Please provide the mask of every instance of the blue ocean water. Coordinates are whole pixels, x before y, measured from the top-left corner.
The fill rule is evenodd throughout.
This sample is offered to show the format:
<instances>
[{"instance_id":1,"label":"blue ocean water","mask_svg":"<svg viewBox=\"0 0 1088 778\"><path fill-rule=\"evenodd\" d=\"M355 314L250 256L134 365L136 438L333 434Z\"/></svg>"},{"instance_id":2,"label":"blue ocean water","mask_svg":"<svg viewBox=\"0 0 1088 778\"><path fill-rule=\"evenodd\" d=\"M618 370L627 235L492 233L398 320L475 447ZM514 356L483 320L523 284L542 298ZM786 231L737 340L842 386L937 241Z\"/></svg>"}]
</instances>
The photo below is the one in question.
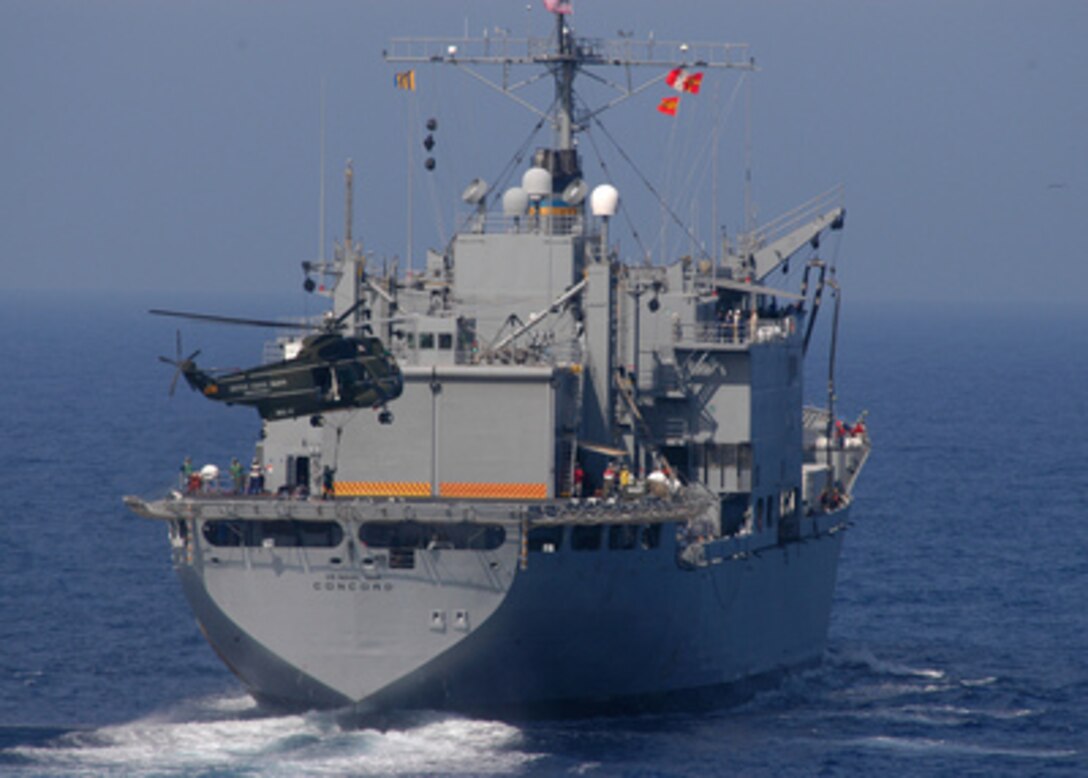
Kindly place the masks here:
<instances>
[{"instance_id":1,"label":"blue ocean water","mask_svg":"<svg viewBox=\"0 0 1088 778\"><path fill-rule=\"evenodd\" d=\"M429 712L408 715L388 729L346 729L329 713L283 716L257 709L199 636L170 571L164 528L128 514L119 498L125 493L156 495L171 482L183 457L222 464L249 455L259 425L255 413L212 405L182 387L168 399L170 369L155 358L173 353L176 323L147 316L144 308L181 302L120 297L54 298L0 293L0 470L4 492L0 505L0 775L389 775L393 774L786 775L1088 775L1088 332L1077 310L942 306L846 307L840 344L838 405L846 416L867 408L876 449L859 486L852 530L847 535L825 662L738 706L707 713L513 724ZM240 365L257 359L262 333L185 324L185 352L201 346L209 365ZM210 296L184 303L203 310L269 316L285 310L275 302ZM814 401L823 392L822 366L814 364L808 379Z\"/></svg>"}]
</instances>

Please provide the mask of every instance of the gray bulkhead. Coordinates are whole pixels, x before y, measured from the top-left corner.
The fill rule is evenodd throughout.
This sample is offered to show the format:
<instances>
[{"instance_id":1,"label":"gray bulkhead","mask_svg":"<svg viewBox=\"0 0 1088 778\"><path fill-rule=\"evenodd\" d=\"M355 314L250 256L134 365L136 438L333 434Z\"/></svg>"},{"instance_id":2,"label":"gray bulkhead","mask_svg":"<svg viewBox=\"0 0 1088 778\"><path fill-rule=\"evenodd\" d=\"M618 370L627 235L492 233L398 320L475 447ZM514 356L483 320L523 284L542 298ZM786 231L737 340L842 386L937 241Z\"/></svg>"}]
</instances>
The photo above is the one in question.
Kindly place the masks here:
<instances>
[{"instance_id":1,"label":"gray bulkhead","mask_svg":"<svg viewBox=\"0 0 1088 778\"><path fill-rule=\"evenodd\" d=\"M333 450L337 484L380 482L423 483L430 487L426 495L415 492L403 496L444 496L443 483L486 483L547 484L547 496L554 496L554 451L557 429L559 386L564 385L556 370L545 366L480 366L476 367L426 367L404 368L405 390L396 407L396 422L382 426L372 412L330 415L324 430L326 452Z\"/></svg>"},{"instance_id":2,"label":"gray bulkhead","mask_svg":"<svg viewBox=\"0 0 1088 778\"><path fill-rule=\"evenodd\" d=\"M784 516L793 523L799 517L802 468L802 348L800 312L782 310L756 294L731 294L714 286L714 275L684 259L666 267L630 267L617 294L620 301L624 368L635 380L639 408L659 449L689 481L700 482L721 498L723 531L739 528L745 513L760 527Z\"/></svg>"},{"instance_id":3,"label":"gray bulkhead","mask_svg":"<svg viewBox=\"0 0 1088 778\"><path fill-rule=\"evenodd\" d=\"M544 309L572 285L580 269L581 236L523 232L511 234L461 234L452 243L448 277L429 271L425 282L400 294L391 344L403 366L404 392L393 405L395 423L385 425L368 409L325 413L322 429L313 429L305 420L267 422L261 449L264 464L272 466L268 484L273 490L283 484L290 463L301 457L311 457L311 491L318 492L323 467L334 468L338 496L370 496L543 499L556 497L564 487L558 471L565 470L579 402L576 326L569 313L556 311L522 363L473 362L474 357L505 332ZM394 319L390 302L364 288L376 320ZM455 322L472 322L472 343L453 335ZM346 277L339 286L352 286Z\"/></svg>"},{"instance_id":4,"label":"gray bulkhead","mask_svg":"<svg viewBox=\"0 0 1088 778\"><path fill-rule=\"evenodd\" d=\"M517 232L471 233L457 235L451 245L452 267L452 294L461 309L472 311L477 319L481 342L485 343L495 336L512 314L524 321L534 312L546 307L572 285L580 277L583 239L575 235L522 230Z\"/></svg>"}]
</instances>

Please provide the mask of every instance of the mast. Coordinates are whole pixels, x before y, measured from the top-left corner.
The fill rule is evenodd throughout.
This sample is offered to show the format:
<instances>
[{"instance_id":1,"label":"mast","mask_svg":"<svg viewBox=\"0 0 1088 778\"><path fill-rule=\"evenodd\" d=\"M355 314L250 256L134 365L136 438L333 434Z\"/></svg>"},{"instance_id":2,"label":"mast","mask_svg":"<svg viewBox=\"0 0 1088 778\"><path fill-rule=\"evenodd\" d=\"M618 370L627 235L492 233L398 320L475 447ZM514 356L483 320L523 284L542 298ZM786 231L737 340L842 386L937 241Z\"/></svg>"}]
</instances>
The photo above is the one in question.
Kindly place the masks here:
<instances>
[{"instance_id":1,"label":"mast","mask_svg":"<svg viewBox=\"0 0 1088 778\"><path fill-rule=\"evenodd\" d=\"M566 151L574 149L574 136L586 126L589 120L661 82L671 68L732 69L755 71L756 67L746 44L648 40L636 41L626 37L614 40L576 37L566 14L556 13L554 39L516 38L505 34L475 38L393 38L383 55L388 63L439 64L455 66L490 88L502 94L538 116L551 119L556 133L555 150ZM586 108L580 117L575 110L574 82L578 72L588 66L629 68L640 67L656 68L661 72L636 86L629 81L618 83L596 73L592 78L617 93L597 108ZM555 104L550 114L520 96L519 91L539 81L540 75L511 81L511 67L536 65L546 67L555 82ZM501 81L492 80L476 70L475 65L499 66L502 71Z\"/></svg>"},{"instance_id":2,"label":"mast","mask_svg":"<svg viewBox=\"0 0 1088 778\"><path fill-rule=\"evenodd\" d=\"M572 34L564 19L564 15L556 14L558 50L558 63L555 70L556 92L556 127L557 135L556 148L560 150L568 150L573 148L573 118L574 114L573 95L573 84L577 63L572 43Z\"/></svg>"},{"instance_id":3,"label":"mast","mask_svg":"<svg viewBox=\"0 0 1088 778\"><path fill-rule=\"evenodd\" d=\"M344 239L345 245L351 252L353 245L352 233L353 201L353 161L349 159L346 166L345 173L345 199L346 203L345 222L345 235Z\"/></svg>"}]
</instances>

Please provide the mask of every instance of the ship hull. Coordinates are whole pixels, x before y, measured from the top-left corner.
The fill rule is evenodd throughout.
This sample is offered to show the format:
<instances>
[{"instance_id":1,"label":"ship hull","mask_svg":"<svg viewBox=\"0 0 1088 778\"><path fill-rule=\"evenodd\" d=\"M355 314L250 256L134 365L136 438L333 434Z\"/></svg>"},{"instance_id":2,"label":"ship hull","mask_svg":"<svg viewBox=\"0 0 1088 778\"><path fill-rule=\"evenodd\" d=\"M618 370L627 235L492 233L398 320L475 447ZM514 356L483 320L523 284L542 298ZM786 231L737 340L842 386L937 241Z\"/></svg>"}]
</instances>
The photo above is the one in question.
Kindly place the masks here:
<instances>
[{"instance_id":1,"label":"ship hull","mask_svg":"<svg viewBox=\"0 0 1088 778\"><path fill-rule=\"evenodd\" d=\"M843 532L815 532L803 542L767 545L754 552L738 553L736 540L723 539L703 545L699 564L679 564L682 550L668 524L659 547L621 551L608 548L525 553L516 536L494 552L418 552L416 570L371 581L351 571L329 569L317 556L294 566L270 549L248 549L247 558L225 563L221 550L196 549L196 560L177 565L183 589L209 643L258 699L281 708L349 708L360 715L421 707L509 717L693 708L730 701L794 668L816 664L823 654Z\"/></svg>"}]
</instances>

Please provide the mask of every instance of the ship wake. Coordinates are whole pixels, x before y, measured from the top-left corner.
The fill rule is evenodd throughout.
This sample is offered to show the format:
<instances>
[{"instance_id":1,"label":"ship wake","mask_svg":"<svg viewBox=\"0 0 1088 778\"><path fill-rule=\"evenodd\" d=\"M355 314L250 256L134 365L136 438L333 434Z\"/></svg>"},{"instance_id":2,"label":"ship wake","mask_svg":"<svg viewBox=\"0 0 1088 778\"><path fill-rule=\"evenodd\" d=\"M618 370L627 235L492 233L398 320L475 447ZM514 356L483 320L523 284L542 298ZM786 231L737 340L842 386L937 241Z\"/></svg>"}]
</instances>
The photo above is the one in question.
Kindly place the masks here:
<instances>
[{"instance_id":1,"label":"ship wake","mask_svg":"<svg viewBox=\"0 0 1088 778\"><path fill-rule=\"evenodd\" d=\"M300 715L269 715L245 695L204 698L127 723L67 733L47 743L13 747L8 753L27 774L107 776L156 775L369 775L492 774L516 772L538 758L520 749L521 733L517 728L501 723L426 712L404 715L396 728L380 730L371 728L353 729L341 725L334 713L308 713Z\"/></svg>"}]
</instances>

